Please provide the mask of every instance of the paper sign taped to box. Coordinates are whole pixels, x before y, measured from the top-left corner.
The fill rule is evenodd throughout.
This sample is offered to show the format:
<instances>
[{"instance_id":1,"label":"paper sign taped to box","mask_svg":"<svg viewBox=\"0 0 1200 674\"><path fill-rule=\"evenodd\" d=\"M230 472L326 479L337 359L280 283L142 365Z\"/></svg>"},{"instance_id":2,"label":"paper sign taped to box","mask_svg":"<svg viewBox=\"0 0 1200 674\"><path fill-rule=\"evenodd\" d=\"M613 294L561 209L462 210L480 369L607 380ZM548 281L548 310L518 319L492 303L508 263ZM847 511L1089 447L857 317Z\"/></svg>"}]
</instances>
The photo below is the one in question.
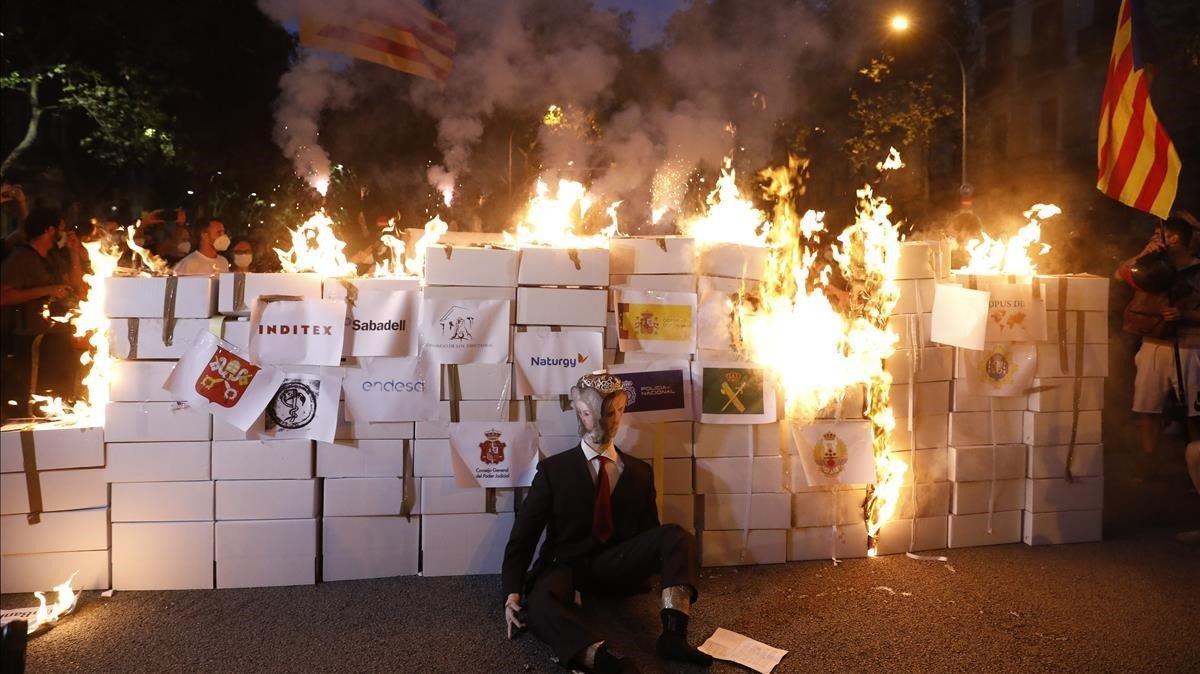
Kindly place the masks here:
<instances>
[{"instance_id":1,"label":"paper sign taped to box","mask_svg":"<svg viewBox=\"0 0 1200 674\"><path fill-rule=\"evenodd\" d=\"M281 365L311 365L337 367L340 363L345 331L346 303L342 300L307 299L289 296L261 296L255 301L251 314L249 348L251 357L266 364Z\"/></svg>"},{"instance_id":2,"label":"paper sign taped to box","mask_svg":"<svg viewBox=\"0 0 1200 674\"><path fill-rule=\"evenodd\" d=\"M762 424L775 422L777 417L775 391L763 368L745 363L733 362L714 362L704 363L694 362L692 366L692 378L699 409L698 420L702 423L727 424Z\"/></svg>"},{"instance_id":3,"label":"paper sign taped to box","mask_svg":"<svg viewBox=\"0 0 1200 674\"><path fill-rule=\"evenodd\" d=\"M162 386L177 400L185 402L198 411L208 411L216 418L245 431L258 419L283 382L283 373L275 367L256 363L242 350L206 331L200 331Z\"/></svg>"},{"instance_id":4,"label":"paper sign taped to box","mask_svg":"<svg viewBox=\"0 0 1200 674\"><path fill-rule=\"evenodd\" d=\"M538 436L535 424L527 422L461 422L448 425L456 486L464 488L498 488L531 486L535 472L538 456Z\"/></svg>"},{"instance_id":5,"label":"paper sign taped to box","mask_svg":"<svg viewBox=\"0 0 1200 674\"><path fill-rule=\"evenodd\" d=\"M690 362L685 360L664 360L644 363L633 363L614 365L610 368L610 373L620 378L628 397L624 413L628 418L641 422L691 421L693 413L692 388Z\"/></svg>"},{"instance_id":6,"label":"paper sign taped to box","mask_svg":"<svg viewBox=\"0 0 1200 674\"><path fill-rule=\"evenodd\" d=\"M358 360L357 366L345 368L344 385L346 421L372 422L430 421L441 417L437 382L440 367L429 359L411 357L407 358L363 358Z\"/></svg>"},{"instance_id":7,"label":"paper sign taped to box","mask_svg":"<svg viewBox=\"0 0 1200 674\"><path fill-rule=\"evenodd\" d=\"M509 353L509 300L428 299L423 301L420 319L421 356L434 362L452 364L481 363L502 363L507 361Z\"/></svg>"},{"instance_id":8,"label":"paper sign taped to box","mask_svg":"<svg viewBox=\"0 0 1200 674\"><path fill-rule=\"evenodd\" d=\"M955 285L938 283L935 288L934 303L932 317L931 340L938 343L966 349L979 350L984 346L989 314L989 293L985 291L975 290Z\"/></svg>"},{"instance_id":9,"label":"paper sign taped to box","mask_svg":"<svg viewBox=\"0 0 1200 674\"><path fill-rule=\"evenodd\" d=\"M342 384L340 377L327 373L318 374L297 372L284 372L282 383L266 407L263 430L255 435L261 439L308 439L324 442L334 442Z\"/></svg>"},{"instance_id":10,"label":"paper sign taped to box","mask_svg":"<svg viewBox=\"0 0 1200 674\"><path fill-rule=\"evenodd\" d=\"M989 315L985 339L988 342L1031 342L1047 340L1046 310L1045 300L1039 296L1035 296L1032 283L1028 278L1016 282L996 281L990 284Z\"/></svg>"},{"instance_id":11,"label":"paper sign taped to box","mask_svg":"<svg viewBox=\"0 0 1200 674\"><path fill-rule=\"evenodd\" d=\"M613 290L617 316L618 338L619 349L624 352L639 351L685 355L693 353L696 348L696 317L697 297L695 293L637 290L618 287Z\"/></svg>"},{"instance_id":12,"label":"paper sign taped to box","mask_svg":"<svg viewBox=\"0 0 1200 674\"><path fill-rule=\"evenodd\" d=\"M798 460L802 466L808 486L847 484L875 484L876 478L871 423L865 420L844 420L840 421L818 421L806 423L791 423L791 429Z\"/></svg>"},{"instance_id":13,"label":"paper sign taped to box","mask_svg":"<svg viewBox=\"0 0 1200 674\"><path fill-rule=\"evenodd\" d=\"M417 355L418 344L417 333L422 295L421 290L383 291L360 290L347 310L343 355L363 357L407 357Z\"/></svg>"},{"instance_id":14,"label":"paper sign taped to box","mask_svg":"<svg viewBox=\"0 0 1200 674\"><path fill-rule=\"evenodd\" d=\"M958 373L956 383L966 395L997 397L1022 396L1032 386L1037 367L1037 349L1035 344L996 343L986 345L982 351L960 351L959 356L962 371Z\"/></svg>"},{"instance_id":15,"label":"paper sign taped to box","mask_svg":"<svg viewBox=\"0 0 1200 674\"><path fill-rule=\"evenodd\" d=\"M556 332L540 330L515 333L513 347L516 376L516 392L518 396L566 395L580 377L597 369L603 360L603 333L599 330L575 330Z\"/></svg>"}]
</instances>

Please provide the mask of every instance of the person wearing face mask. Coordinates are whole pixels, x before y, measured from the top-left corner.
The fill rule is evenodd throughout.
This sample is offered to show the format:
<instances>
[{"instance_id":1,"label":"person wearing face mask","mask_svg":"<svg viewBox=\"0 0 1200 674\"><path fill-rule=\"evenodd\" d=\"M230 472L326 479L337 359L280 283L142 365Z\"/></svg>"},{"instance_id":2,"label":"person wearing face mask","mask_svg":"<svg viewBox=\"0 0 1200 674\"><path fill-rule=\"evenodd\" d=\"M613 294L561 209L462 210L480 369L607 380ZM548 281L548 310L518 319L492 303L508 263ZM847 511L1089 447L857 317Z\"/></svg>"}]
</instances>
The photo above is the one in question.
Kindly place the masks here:
<instances>
[{"instance_id":1,"label":"person wearing face mask","mask_svg":"<svg viewBox=\"0 0 1200 674\"><path fill-rule=\"evenodd\" d=\"M581 438L578 446L540 462L527 497L517 512L501 566L508 638L527 624L534 635L549 645L563 666L593 672L636 672L636 664L616 651L588 625L576 593L625 593L638 590L650 576L660 575L662 632L656 643L657 654L663 659L703 666L711 665L712 658L687 644L688 613L699 592L695 536L676 524L659 524L653 475L648 464L617 449L614 442L628 398L621 379L603 371L583 376L569 393L578 418ZM544 533L539 559L530 567L536 545Z\"/></svg>"},{"instance_id":2,"label":"person wearing face mask","mask_svg":"<svg viewBox=\"0 0 1200 674\"><path fill-rule=\"evenodd\" d=\"M232 247L232 265L230 271L237 273L249 273L254 271L253 265L254 261L253 247L249 239L242 237L235 241Z\"/></svg>"},{"instance_id":3,"label":"person wearing face mask","mask_svg":"<svg viewBox=\"0 0 1200 674\"><path fill-rule=\"evenodd\" d=\"M0 305L3 309L4 400L15 400L19 405L3 405L3 413L8 416L29 416L28 403L31 393L53 394L68 397L74 394L74 379L78 369L78 353L72 344L70 326L47 319L44 313L54 316L66 314L71 300L84 296L83 265L86 253L76 234L65 227L60 213L56 209L34 208L24 223L26 241L11 252L0 268ZM34 359L38 362L37 381L31 381Z\"/></svg>"},{"instance_id":4,"label":"person wearing face mask","mask_svg":"<svg viewBox=\"0 0 1200 674\"><path fill-rule=\"evenodd\" d=\"M210 275L230 271L230 262L221 254L229 248L230 240L221 221L216 219L207 219L197 230L196 238L199 246L175 265L174 270L175 275Z\"/></svg>"}]
</instances>

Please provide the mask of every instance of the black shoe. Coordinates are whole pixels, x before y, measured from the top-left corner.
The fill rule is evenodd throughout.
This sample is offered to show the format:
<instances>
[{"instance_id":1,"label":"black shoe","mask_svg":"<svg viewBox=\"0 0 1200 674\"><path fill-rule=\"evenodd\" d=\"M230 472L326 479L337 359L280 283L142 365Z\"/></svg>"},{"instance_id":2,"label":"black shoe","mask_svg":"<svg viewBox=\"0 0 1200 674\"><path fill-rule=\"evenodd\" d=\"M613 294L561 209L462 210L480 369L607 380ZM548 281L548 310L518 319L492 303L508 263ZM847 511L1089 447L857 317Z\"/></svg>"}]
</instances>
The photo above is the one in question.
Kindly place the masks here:
<instances>
[{"instance_id":1,"label":"black shoe","mask_svg":"<svg viewBox=\"0 0 1200 674\"><path fill-rule=\"evenodd\" d=\"M623 656L609 648L607 644L602 644L597 650L594 660L593 672L597 674L638 674L638 668L632 660Z\"/></svg>"},{"instance_id":2,"label":"black shoe","mask_svg":"<svg viewBox=\"0 0 1200 674\"><path fill-rule=\"evenodd\" d=\"M673 609L663 609L661 612L663 631L656 643L656 651L660 657L669 660L709 667L713 661L712 657L694 648L688 644L687 637L688 615Z\"/></svg>"}]
</instances>

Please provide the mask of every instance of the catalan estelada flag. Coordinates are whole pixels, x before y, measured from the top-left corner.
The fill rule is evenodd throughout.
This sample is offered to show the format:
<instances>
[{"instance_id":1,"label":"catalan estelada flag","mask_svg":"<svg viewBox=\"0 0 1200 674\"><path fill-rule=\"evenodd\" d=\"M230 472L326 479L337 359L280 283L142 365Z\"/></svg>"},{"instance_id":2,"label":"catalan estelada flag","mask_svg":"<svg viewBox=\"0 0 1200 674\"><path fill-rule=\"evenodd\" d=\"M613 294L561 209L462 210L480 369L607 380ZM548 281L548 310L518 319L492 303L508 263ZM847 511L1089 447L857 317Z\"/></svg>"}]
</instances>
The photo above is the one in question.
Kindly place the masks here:
<instances>
[{"instance_id":1,"label":"catalan estelada flag","mask_svg":"<svg viewBox=\"0 0 1200 674\"><path fill-rule=\"evenodd\" d=\"M313 16L302 16L300 23L300 42L302 46L322 49L343 54L437 81L444 81L452 69L456 40L455 34L442 20L415 1L398 2L390 19L354 22Z\"/></svg>"},{"instance_id":2,"label":"catalan estelada flag","mask_svg":"<svg viewBox=\"0 0 1200 674\"><path fill-rule=\"evenodd\" d=\"M1139 0L1122 0L1102 102L1098 138L1098 189L1120 202L1165 219L1169 216L1177 191L1181 162L1173 143L1154 110L1149 94L1149 73L1146 68L1151 59L1148 21Z\"/></svg>"}]
</instances>

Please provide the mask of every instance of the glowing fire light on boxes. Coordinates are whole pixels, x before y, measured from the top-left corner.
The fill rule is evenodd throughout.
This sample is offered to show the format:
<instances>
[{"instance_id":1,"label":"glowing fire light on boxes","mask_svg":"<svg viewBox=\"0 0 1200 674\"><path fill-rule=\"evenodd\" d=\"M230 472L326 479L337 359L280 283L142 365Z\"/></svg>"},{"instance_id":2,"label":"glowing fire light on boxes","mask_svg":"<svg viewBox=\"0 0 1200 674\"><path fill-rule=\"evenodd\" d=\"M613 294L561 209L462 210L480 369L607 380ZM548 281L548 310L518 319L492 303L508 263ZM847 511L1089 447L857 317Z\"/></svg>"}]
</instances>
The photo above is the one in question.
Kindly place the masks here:
<instances>
[{"instance_id":1,"label":"glowing fire light on boxes","mask_svg":"<svg viewBox=\"0 0 1200 674\"><path fill-rule=\"evenodd\" d=\"M1061 209L1056 205L1038 203L1023 213L1028 223L1007 239L996 239L981 231L982 238L969 241L965 247L969 255L969 263L959 271L969 274L1031 276L1037 273L1037 258L1046 255L1052 247L1041 241L1041 223L1061 213Z\"/></svg>"},{"instance_id":2,"label":"glowing fire light on boxes","mask_svg":"<svg viewBox=\"0 0 1200 674\"><path fill-rule=\"evenodd\" d=\"M517 247L534 246L547 246L563 248L607 248L609 240L619 232L617 209L621 202L613 202L605 211L609 224L592 235L579 233L585 226L596 200L580 182L560 178L553 191L546 181L539 178L536 184L535 192L526 209L516 221L513 231L504 233L506 243Z\"/></svg>"},{"instance_id":3,"label":"glowing fire light on boxes","mask_svg":"<svg viewBox=\"0 0 1200 674\"><path fill-rule=\"evenodd\" d=\"M338 238L333 229L333 221L322 208L290 232L291 248L287 250L274 249L280 261L283 273L306 273L313 272L329 278L352 277L357 275L357 267L348 260L344 252L345 243Z\"/></svg>"},{"instance_id":4,"label":"glowing fire light on boxes","mask_svg":"<svg viewBox=\"0 0 1200 674\"><path fill-rule=\"evenodd\" d=\"M732 157L726 157L723 168L714 188L706 198L707 207L703 213L684 222L681 227L681 234L694 238L698 246L702 247L718 243L732 243L760 247L766 245L769 225L766 214L756 208L753 202L742 195L736 183L736 172L732 167Z\"/></svg>"}]
</instances>

